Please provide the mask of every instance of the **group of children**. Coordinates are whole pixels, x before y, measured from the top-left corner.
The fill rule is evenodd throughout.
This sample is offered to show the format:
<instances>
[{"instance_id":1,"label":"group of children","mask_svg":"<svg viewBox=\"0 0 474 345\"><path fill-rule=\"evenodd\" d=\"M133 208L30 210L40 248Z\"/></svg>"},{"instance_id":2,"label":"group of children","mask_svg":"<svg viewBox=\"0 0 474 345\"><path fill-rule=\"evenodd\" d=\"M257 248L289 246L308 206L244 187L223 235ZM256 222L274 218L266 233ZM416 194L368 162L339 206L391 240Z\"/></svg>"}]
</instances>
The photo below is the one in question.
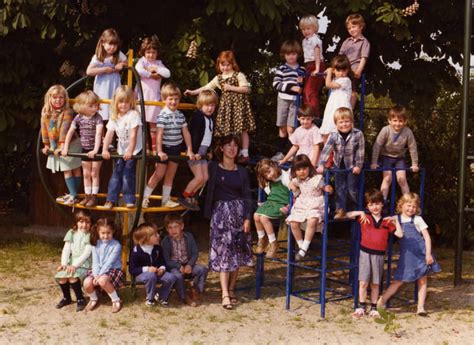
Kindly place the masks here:
<instances>
[{"instance_id":1,"label":"group of children","mask_svg":"<svg viewBox=\"0 0 474 345\"><path fill-rule=\"evenodd\" d=\"M117 289L124 284L125 274L122 269L122 260L121 229L109 218L100 218L93 225L90 211L81 209L75 213L75 224L66 234L60 262L55 277L61 289L63 297L55 307L59 309L72 303L70 288L74 291L76 298L76 311L86 310L91 311L99 306L98 291L103 291L112 299L112 313L120 312L123 304L117 293ZM168 234L161 242L158 230L154 224L143 223L133 230L133 246L129 254L129 271L136 281L145 285L147 306L153 306L156 302L167 308L169 295L174 287L180 299L187 305L195 307L201 303L201 294L203 293L208 271L207 267L197 264L199 251L195 240L191 233L184 231L184 222L180 215L168 214L165 218L165 227ZM192 279L191 287L186 294L185 279ZM85 303L82 287L89 297L89 303Z\"/></svg>"},{"instance_id":2,"label":"group of children","mask_svg":"<svg viewBox=\"0 0 474 345\"><path fill-rule=\"evenodd\" d=\"M381 130L374 145L370 168L398 169L396 175L403 194L397 209L402 216L389 219L382 219L382 211L387 199L392 173L384 170L381 192L366 194L369 215L357 210L359 175L363 167L365 148L364 134L354 126L353 109L356 98L356 80L360 78L367 61L370 45L362 34L365 24L363 17L354 13L345 20L350 37L344 41L339 54L332 59L330 68L325 70L322 43L318 36L318 24L316 16L304 16L299 23L304 38L301 46L297 41L284 41L279 54L286 62L276 70L273 85L277 91L278 158L259 162L256 169L259 185L267 191L267 201L259 206L254 215L258 238L256 252L273 257L279 249L271 220L285 215L298 245L297 261L304 259L315 232L321 230L324 217L324 192L333 193L333 187L325 185L322 174L326 168L334 168L336 207L334 218L358 217L362 225L362 246L360 260L360 289L361 307L353 314L358 317L364 315L367 286L371 282L371 307L374 312L388 233L397 228L395 234L401 238L401 255L395 281L381 298L382 306L406 279L417 280L419 285L418 314L423 315L426 292L426 269L433 261L426 224L418 217L419 201L415 194L410 194L406 178L407 163L405 158L408 147L411 157L411 171L418 171L417 145L412 132L406 125L406 109L401 106L392 107L389 113L388 125ZM206 156L214 138L238 133L243 141L239 162L246 163L249 158L249 135L256 127L249 99L250 86L230 50L221 52L216 61L217 76L202 88L184 91L185 95L197 96L197 110L188 126L185 116L178 109L182 91L172 82L161 85L162 78L169 78L171 74L160 59L159 41L156 36L143 39L136 67L143 81L135 90L120 84L120 71L127 66L126 58L120 51L120 40L116 30L108 29L100 37L95 54L87 69L87 75L95 76L94 91L85 91L76 98L74 109L78 114L74 117L69 105L67 91L60 85L54 85L46 92L41 122L45 155L52 149L55 155L49 155L47 167L53 171L63 171L69 193L57 200L68 205L75 204L81 178L79 166L83 168L85 197L80 203L86 206L96 206L102 159L110 159L110 147L116 134L118 158L108 186L107 199L103 207L109 209L116 206L121 192L126 207L135 208L135 155L148 148L160 158L144 190L143 208L150 207L150 197L159 182L163 180L162 205L166 207L178 206L170 197L178 163L170 159L185 150L193 177L177 201L188 209L200 210L195 196L208 180ZM197 304L203 290L207 269L196 264L197 250L192 234L183 233L183 222L168 215L165 224L169 233L160 246L156 230L152 225L142 224L133 234L135 245L130 254L130 273L146 285L147 305L153 305L156 301L166 306L171 287L175 285L181 299L191 305ZM120 259L120 243L113 239L118 235L114 223L107 219L100 220L92 227L91 248L86 239L91 228L90 215L81 210L75 229L68 233L58 277L64 296L58 307L71 303L69 284L76 293L78 310L85 308L79 281L85 278L84 287L90 298L88 309L96 309L98 302L96 288L100 287L111 296L114 313L122 306L115 290L123 280ZM164 101L164 108L153 105L145 107L146 120L150 129L151 147L142 147L141 115L136 109L136 100L142 91L146 101ZM330 93L320 128L313 121L320 116L319 92L324 80ZM193 292L186 297L183 278L188 275L196 276ZM411 255L415 240L419 267L415 268ZM288 215L289 189L296 196L293 206ZM292 161L291 172L284 172L279 165ZM69 152L81 152L87 154L82 158L69 157ZM298 58L303 52L305 67L298 65ZM88 259L92 251L92 270L87 271ZM110 106L99 103L104 98L112 98ZM291 147L286 155L282 154L290 139ZM76 237L81 239L81 246L72 243ZM103 126L108 130L102 140ZM163 285L155 292L158 281ZM421 243L415 234L422 234ZM219 99L215 89L222 91ZM76 253L70 259L67 253Z\"/></svg>"}]
</instances>

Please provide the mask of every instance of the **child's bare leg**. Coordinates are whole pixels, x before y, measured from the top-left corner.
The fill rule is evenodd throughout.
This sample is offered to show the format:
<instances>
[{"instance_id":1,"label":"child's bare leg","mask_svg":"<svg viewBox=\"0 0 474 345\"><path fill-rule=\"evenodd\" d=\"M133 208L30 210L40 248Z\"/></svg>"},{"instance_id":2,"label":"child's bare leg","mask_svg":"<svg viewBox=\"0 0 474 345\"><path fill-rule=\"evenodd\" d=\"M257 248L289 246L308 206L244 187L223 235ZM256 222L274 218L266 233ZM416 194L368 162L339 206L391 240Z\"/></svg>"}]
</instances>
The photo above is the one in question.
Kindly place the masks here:
<instances>
[{"instance_id":1,"label":"child's bare leg","mask_svg":"<svg viewBox=\"0 0 474 345\"><path fill-rule=\"evenodd\" d=\"M92 185L93 191L92 189L92 194L97 194L99 186L100 186L100 171L102 163L101 161L93 161L92 164L91 176L92 180ZM98 188L97 189L97 192L95 192L94 187Z\"/></svg>"},{"instance_id":2,"label":"child's bare leg","mask_svg":"<svg viewBox=\"0 0 474 345\"><path fill-rule=\"evenodd\" d=\"M170 161L167 166L163 182L162 204L163 205L169 200L175 175L178 167L178 163Z\"/></svg>"},{"instance_id":3,"label":"child's bare leg","mask_svg":"<svg viewBox=\"0 0 474 345\"><path fill-rule=\"evenodd\" d=\"M88 277L84 280L84 284L83 284L85 292L89 295L90 295L95 292L95 287L93 283L93 279L92 277Z\"/></svg>"},{"instance_id":4,"label":"child's bare leg","mask_svg":"<svg viewBox=\"0 0 474 345\"><path fill-rule=\"evenodd\" d=\"M241 133L242 149L247 149L248 151L249 145L249 136L248 131L244 131Z\"/></svg>"},{"instance_id":5,"label":"child's bare leg","mask_svg":"<svg viewBox=\"0 0 474 345\"><path fill-rule=\"evenodd\" d=\"M314 236L316 229L316 225L318 224L319 220L318 218L309 218L307 221L307 226L305 232L304 240L307 241L311 242Z\"/></svg>"},{"instance_id":6,"label":"child's bare leg","mask_svg":"<svg viewBox=\"0 0 474 345\"><path fill-rule=\"evenodd\" d=\"M385 307L385 305L390 298L394 295L403 284L403 282L401 281L395 281L397 280L393 281L384 293L380 300L378 301L377 306L378 307Z\"/></svg>"},{"instance_id":7,"label":"child's bare leg","mask_svg":"<svg viewBox=\"0 0 474 345\"><path fill-rule=\"evenodd\" d=\"M83 161L82 164L83 173L83 177L84 191L86 195L88 194L92 194L92 162L90 161Z\"/></svg>"},{"instance_id":8,"label":"child's bare leg","mask_svg":"<svg viewBox=\"0 0 474 345\"><path fill-rule=\"evenodd\" d=\"M279 137L282 138L286 138L288 136L288 132L287 128L289 127L286 126L279 126Z\"/></svg>"},{"instance_id":9,"label":"child's bare leg","mask_svg":"<svg viewBox=\"0 0 474 345\"><path fill-rule=\"evenodd\" d=\"M370 282L371 290L371 294L370 296L371 304L376 304L379 297L380 284L379 286L379 284L371 283Z\"/></svg>"},{"instance_id":10,"label":"child's bare leg","mask_svg":"<svg viewBox=\"0 0 474 345\"><path fill-rule=\"evenodd\" d=\"M152 175L149 179L147 183L147 187L149 187L153 190L163 178L165 174L167 166L167 164L160 164L156 163L155 166L155 170Z\"/></svg>"},{"instance_id":11,"label":"child's bare leg","mask_svg":"<svg viewBox=\"0 0 474 345\"><path fill-rule=\"evenodd\" d=\"M367 289L369 285L369 282L363 281L359 281L359 301L360 305L361 303L365 304L366 303L367 295Z\"/></svg>"},{"instance_id":12,"label":"child's bare leg","mask_svg":"<svg viewBox=\"0 0 474 345\"><path fill-rule=\"evenodd\" d=\"M382 183L380 189L383 195L384 200L387 200L388 194L391 186L392 176L392 172L390 171L383 171L383 178Z\"/></svg>"},{"instance_id":13,"label":"child's bare leg","mask_svg":"<svg viewBox=\"0 0 474 345\"><path fill-rule=\"evenodd\" d=\"M203 170L200 166L208 166L204 164L197 164L199 165L194 165L189 168L192 172L194 176L192 180L188 183L184 191L186 193L191 194L195 191L199 189L205 182L205 180L203 174Z\"/></svg>"},{"instance_id":14,"label":"child's bare leg","mask_svg":"<svg viewBox=\"0 0 474 345\"><path fill-rule=\"evenodd\" d=\"M297 242L299 248L301 248L301 247L303 243L303 239L302 232L300 228L301 223L297 222L290 222L290 224L291 230L296 242Z\"/></svg>"},{"instance_id":15,"label":"child's bare leg","mask_svg":"<svg viewBox=\"0 0 474 345\"><path fill-rule=\"evenodd\" d=\"M267 235L270 237L270 235L274 235L274 231L272 222L271 222L270 218L264 216L260 216L260 221ZM270 242L272 242L271 240Z\"/></svg>"},{"instance_id":16,"label":"child's bare leg","mask_svg":"<svg viewBox=\"0 0 474 345\"><path fill-rule=\"evenodd\" d=\"M72 175L75 177L80 177L82 176L80 167L76 168L72 170Z\"/></svg>"},{"instance_id":17,"label":"child's bare leg","mask_svg":"<svg viewBox=\"0 0 474 345\"><path fill-rule=\"evenodd\" d=\"M288 135L291 135L295 130L295 128L291 126L287 126L286 128Z\"/></svg>"},{"instance_id":18,"label":"child's bare leg","mask_svg":"<svg viewBox=\"0 0 474 345\"><path fill-rule=\"evenodd\" d=\"M352 109L354 109L356 104L357 98L357 93L353 91L351 94L351 105Z\"/></svg>"},{"instance_id":19,"label":"child's bare leg","mask_svg":"<svg viewBox=\"0 0 474 345\"><path fill-rule=\"evenodd\" d=\"M397 172L396 170L396 175L397 181L401 189L402 195L408 193L409 191L409 186L407 182L406 173L406 171L404 170L398 170Z\"/></svg>"},{"instance_id":20,"label":"child's bare leg","mask_svg":"<svg viewBox=\"0 0 474 345\"><path fill-rule=\"evenodd\" d=\"M425 312L425 303L427 295L427 276L425 276L417 280L418 290L418 296L417 313L424 312Z\"/></svg>"},{"instance_id":21,"label":"child's bare leg","mask_svg":"<svg viewBox=\"0 0 474 345\"><path fill-rule=\"evenodd\" d=\"M209 178L208 171L208 165L207 163L205 164L199 164L199 168L200 166L202 176L201 185L196 186L196 188L191 192L195 193L199 191L207 182Z\"/></svg>"},{"instance_id":22,"label":"child's bare leg","mask_svg":"<svg viewBox=\"0 0 474 345\"><path fill-rule=\"evenodd\" d=\"M156 152L156 123L154 122L148 122L149 129L150 133L152 148L152 152Z\"/></svg>"}]
</instances>

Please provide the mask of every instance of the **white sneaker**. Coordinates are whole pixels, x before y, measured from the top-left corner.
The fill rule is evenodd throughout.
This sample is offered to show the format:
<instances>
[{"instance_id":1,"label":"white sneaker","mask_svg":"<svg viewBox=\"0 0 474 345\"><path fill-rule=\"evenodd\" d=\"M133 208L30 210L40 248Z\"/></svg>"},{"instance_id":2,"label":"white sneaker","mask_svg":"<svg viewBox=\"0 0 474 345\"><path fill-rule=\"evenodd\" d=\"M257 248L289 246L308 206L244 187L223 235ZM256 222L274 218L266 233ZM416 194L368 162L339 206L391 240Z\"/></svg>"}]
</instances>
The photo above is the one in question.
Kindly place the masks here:
<instances>
[{"instance_id":1,"label":"white sneaker","mask_svg":"<svg viewBox=\"0 0 474 345\"><path fill-rule=\"evenodd\" d=\"M150 201L148 197L144 197L142 201L142 208L145 209L149 207L149 203Z\"/></svg>"},{"instance_id":2,"label":"white sneaker","mask_svg":"<svg viewBox=\"0 0 474 345\"><path fill-rule=\"evenodd\" d=\"M180 206L180 204L176 202L174 202L174 201L170 199L167 201L163 204L162 203L162 207L173 208Z\"/></svg>"},{"instance_id":3,"label":"white sneaker","mask_svg":"<svg viewBox=\"0 0 474 345\"><path fill-rule=\"evenodd\" d=\"M277 162L278 162L284 158L285 156L282 152L277 152L273 157L272 155L271 160Z\"/></svg>"},{"instance_id":4,"label":"white sneaker","mask_svg":"<svg viewBox=\"0 0 474 345\"><path fill-rule=\"evenodd\" d=\"M66 205L73 205L76 201L76 200L72 195L68 195L67 198L64 199L63 204Z\"/></svg>"},{"instance_id":5,"label":"white sneaker","mask_svg":"<svg viewBox=\"0 0 474 345\"><path fill-rule=\"evenodd\" d=\"M71 196L69 194L65 194L65 195L57 197L56 199L56 203L57 202L65 203L63 202Z\"/></svg>"}]
</instances>

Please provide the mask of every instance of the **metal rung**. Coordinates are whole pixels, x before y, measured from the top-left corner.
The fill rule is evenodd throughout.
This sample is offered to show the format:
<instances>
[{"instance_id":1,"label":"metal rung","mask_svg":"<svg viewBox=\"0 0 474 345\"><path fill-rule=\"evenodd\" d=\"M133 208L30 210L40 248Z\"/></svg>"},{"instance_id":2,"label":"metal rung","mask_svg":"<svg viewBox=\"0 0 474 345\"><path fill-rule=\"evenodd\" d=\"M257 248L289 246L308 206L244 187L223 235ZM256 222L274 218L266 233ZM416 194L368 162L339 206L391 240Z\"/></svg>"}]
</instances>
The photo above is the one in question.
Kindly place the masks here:
<instances>
[{"instance_id":1,"label":"metal rung","mask_svg":"<svg viewBox=\"0 0 474 345\"><path fill-rule=\"evenodd\" d=\"M466 159L467 157L467 160L474 160L474 155L467 155Z\"/></svg>"},{"instance_id":2,"label":"metal rung","mask_svg":"<svg viewBox=\"0 0 474 345\"><path fill-rule=\"evenodd\" d=\"M470 207L465 207L464 211L467 212L474 212L474 208Z\"/></svg>"}]
</instances>

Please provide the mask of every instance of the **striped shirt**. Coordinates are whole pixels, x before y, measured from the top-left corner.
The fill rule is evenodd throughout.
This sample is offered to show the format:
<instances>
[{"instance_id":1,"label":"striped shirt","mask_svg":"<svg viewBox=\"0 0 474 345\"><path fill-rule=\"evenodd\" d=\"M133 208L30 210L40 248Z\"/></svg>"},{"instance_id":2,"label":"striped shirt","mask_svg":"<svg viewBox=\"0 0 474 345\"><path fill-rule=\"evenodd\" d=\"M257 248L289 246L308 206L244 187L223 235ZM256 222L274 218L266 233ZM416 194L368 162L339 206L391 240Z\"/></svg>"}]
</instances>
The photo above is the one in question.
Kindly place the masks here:
<instances>
[{"instance_id":1,"label":"striped shirt","mask_svg":"<svg viewBox=\"0 0 474 345\"><path fill-rule=\"evenodd\" d=\"M304 77L305 73L305 69L297 64L294 68L285 63L277 68L273 82L273 87L279 92L278 97L285 100L295 100L297 93L291 91L291 88L298 85L297 79L299 76Z\"/></svg>"},{"instance_id":2,"label":"striped shirt","mask_svg":"<svg viewBox=\"0 0 474 345\"><path fill-rule=\"evenodd\" d=\"M165 106L160 113L157 119L157 128L163 128L163 139L162 144L168 146L175 146L180 145L183 141L182 128L187 127L186 119L182 112L178 110L173 112Z\"/></svg>"},{"instance_id":3,"label":"striped shirt","mask_svg":"<svg viewBox=\"0 0 474 345\"><path fill-rule=\"evenodd\" d=\"M362 168L364 160L365 148L365 142L363 133L359 129L353 128L345 140L344 139L339 132L332 132L329 137L321 153L319 164L321 166L326 163L332 150L334 150L334 166L337 168L341 167L342 160L346 169L351 169L354 167Z\"/></svg>"}]
</instances>

